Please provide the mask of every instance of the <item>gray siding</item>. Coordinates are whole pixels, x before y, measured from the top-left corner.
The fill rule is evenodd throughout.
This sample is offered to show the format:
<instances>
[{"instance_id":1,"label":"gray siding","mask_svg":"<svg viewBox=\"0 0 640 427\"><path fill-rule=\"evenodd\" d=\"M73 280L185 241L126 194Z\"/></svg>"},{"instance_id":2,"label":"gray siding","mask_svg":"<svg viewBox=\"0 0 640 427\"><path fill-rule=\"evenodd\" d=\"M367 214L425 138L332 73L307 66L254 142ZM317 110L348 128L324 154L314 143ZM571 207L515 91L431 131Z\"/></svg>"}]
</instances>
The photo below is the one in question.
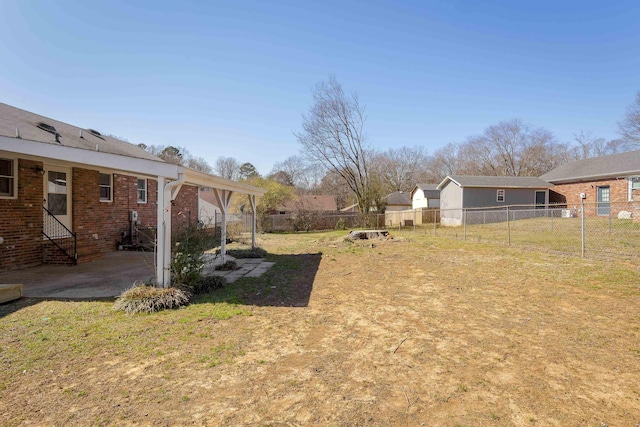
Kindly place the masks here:
<instances>
[{"instance_id":1,"label":"gray siding","mask_svg":"<svg viewBox=\"0 0 640 427\"><path fill-rule=\"evenodd\" d=\"M536 189L532 189L528 188L524 189L505 188L505 202L497 202L497 192L498 188L464 188L464 207L466 208L499 206L516 205L531 205L535 203L535 195ZM537 189L540 190L547 190L545 189Z\"/></svg>"},{"instance_id":2,"label":"gray siding","mask_svg":"<svg viewBox=\"0 0 640 427\"><path fill-rule=\"evenodd\" d=\"M440 196L440 208L442 225L460 225L462 221L462 197L463 193L461 188L453 182L449 182L445 187L441 189Z\"/></svg>"}]
</instances>

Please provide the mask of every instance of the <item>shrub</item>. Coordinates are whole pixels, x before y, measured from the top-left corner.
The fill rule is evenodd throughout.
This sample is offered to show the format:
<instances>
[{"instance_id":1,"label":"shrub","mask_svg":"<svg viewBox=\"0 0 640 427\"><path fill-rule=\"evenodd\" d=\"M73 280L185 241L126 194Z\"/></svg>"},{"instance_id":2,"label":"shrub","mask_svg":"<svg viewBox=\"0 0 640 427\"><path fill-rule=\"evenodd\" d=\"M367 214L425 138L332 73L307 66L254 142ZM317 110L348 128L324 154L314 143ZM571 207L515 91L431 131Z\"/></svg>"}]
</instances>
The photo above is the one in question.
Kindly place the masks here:
<instances>
[{"instance_id":1,"label":"shrub","mask_svg":"<svg viewBox=\"0 0 640 427\"><path fill-rule=\"evenodd\" d=\"M209 293L215 290L226 286L227 282L226 278L219 276L202 276L193 289L193 294L204 294Z\"/></svg>"},{"instance_id":2,"label":"shrub","mask_svg":"<svg viewBox=\"0 0 640 427\"><path fill-rule=\"evenodd\" d=\"M198 254L183 252L175 252L171 265L171 271L173 275L173 282L188 287L194 287L197 282L200 278L204 263Z\"/></svg>"},{"instance_id":3,"label":"shrub","mask_svg":"<svg viewBox=\"0 0 640 427\"><path fill-rule=\"evenodd\" d=\"M161 288L145 285L141 286L135 286L123 292L114 304L114 310L122 310L129 314L145 312L150 313L166 309L174 309L188 304L190 297L189 293L182 289L176 288Z\"/></svg>"},{"instance_id":4,"label":"shrub","mask_svg":"<svg viewBox=\"0 0 640 427\"><path fill-rule=\"evenodd\" d=\"M344 219L342 218L341 218L336 222L335 229L338 230L345 230L346 228L346 224Z\"/></svg>"},{"instance_id":5,"label":"shrub","mask_svg":"<svg viewBox=\"0 0 640 427\"><path fill-rule=\"evenodd\" d=\"M231 249L226 251L226 254L231 256L237 259L256 258L267 258L267 251L261 248L257 247L253 249Z\"/></svg>"},{"instance_id":6,"label":"shrub","mask_svg":"<svg viewBox=\"0 0 640 427\"><path fill-rule=\"evenodd\" d=\"M230 260L228 261L227 261L222 264L216 266L214 270L226 271L230 271L237 270L238 268L237 263L234 261Z\"/></svg>"}]
</instances>

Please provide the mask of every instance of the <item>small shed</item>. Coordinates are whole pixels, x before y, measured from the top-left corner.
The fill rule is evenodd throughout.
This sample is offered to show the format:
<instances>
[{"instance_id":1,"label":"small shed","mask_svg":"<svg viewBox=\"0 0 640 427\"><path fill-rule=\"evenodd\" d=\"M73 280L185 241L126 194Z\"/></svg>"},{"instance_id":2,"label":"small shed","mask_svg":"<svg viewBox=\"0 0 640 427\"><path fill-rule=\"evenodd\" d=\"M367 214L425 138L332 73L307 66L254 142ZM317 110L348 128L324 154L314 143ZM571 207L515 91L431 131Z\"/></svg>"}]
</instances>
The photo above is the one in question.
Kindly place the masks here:
<instances>
[{"instance_id":1,"label":"small shed","mask_svg":"<svg viewBox=\"0 0 640 427\"><path fill-rule=\"evenodd\" d=\"M487 176L472 176L452 175L446 177L437 187L440 192L440 208L442 225L458 226L462 224L464 209L473 208L485 208L514 205L547 205L549 200L549 189L553 185L537 177Z\"/></svg>"}]
</instances>

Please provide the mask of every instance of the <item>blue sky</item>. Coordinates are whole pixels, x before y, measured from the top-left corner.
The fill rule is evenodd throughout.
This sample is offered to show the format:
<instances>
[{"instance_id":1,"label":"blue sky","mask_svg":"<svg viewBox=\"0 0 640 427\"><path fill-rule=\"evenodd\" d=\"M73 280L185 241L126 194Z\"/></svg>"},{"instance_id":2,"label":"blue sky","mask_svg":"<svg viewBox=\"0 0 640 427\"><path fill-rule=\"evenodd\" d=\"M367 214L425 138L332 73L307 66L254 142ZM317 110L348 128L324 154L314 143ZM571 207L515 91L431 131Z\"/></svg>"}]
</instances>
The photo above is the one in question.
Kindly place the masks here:
<instances>
[{"instance_id":1,"label":"blue sky","mask_svg":"<svg viewBox=\"0 0 640 427\"><path fill-rule=\"evenodd\" d=\"M374 147L424 146L430 152L450 142L461 142L500 121L515 118L550 129L561 142L569 142L581 129L607 139L617 138L616 125L640 88L640 3L636 1L490 1L232 1L48 1L0 0L0 101L63 121L123 137L134 143L182 146L213 164L219 155L253 163L261 173L268 173L274 163L300 151L292 132L301 127L301 117L312 101L311 88L333 73L348 92L356 91L367 110L366 134Z\"/></svg>"}]
</instances>

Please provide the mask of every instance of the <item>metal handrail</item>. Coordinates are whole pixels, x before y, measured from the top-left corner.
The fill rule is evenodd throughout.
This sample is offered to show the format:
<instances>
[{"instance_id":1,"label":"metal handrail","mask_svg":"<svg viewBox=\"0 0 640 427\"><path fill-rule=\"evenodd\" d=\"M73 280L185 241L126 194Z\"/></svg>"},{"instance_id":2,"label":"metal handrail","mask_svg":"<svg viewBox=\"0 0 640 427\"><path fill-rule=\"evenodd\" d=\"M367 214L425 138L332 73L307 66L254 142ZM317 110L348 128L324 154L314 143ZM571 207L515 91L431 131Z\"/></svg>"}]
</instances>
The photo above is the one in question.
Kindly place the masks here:
<instances>
[{"instance_id":1,"label":"metal handrail","mask_svg":"<svg viewBox=\"0 0 640 427\"><path fill-rule=\"evenodd\" d=\"M45 207L43 207L44 220L42 234L70 259L72 260L74 265L77 264L77 238L76 234L70 230L53 214ZM60 239L64 239L66 243L63 243Z\"/></svg>"}]
</instances>

